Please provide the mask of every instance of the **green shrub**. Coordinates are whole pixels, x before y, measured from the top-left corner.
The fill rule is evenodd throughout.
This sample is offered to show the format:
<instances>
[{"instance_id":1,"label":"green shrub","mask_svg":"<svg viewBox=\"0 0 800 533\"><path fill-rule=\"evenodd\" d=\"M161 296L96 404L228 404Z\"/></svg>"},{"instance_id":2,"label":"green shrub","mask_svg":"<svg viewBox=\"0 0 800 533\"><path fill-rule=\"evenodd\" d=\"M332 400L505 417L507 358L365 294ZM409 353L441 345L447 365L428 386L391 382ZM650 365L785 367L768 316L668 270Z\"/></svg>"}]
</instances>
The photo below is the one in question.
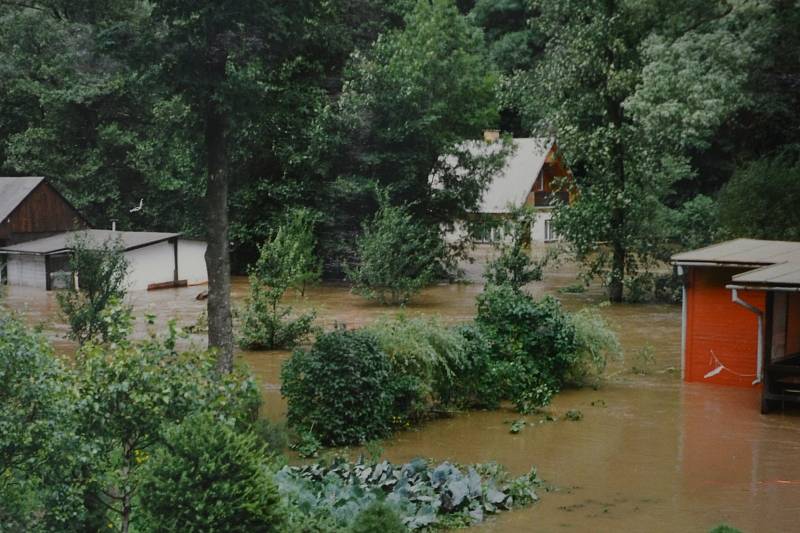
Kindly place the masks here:
<instances>
[{"instance_id":1,"label":"green shrub","mask_svg":"<svg viewBox=\"0 0 800 533\"><path fill-rule=\"evenodd\" d=\"M683 282L675 269L668 274L660 274L655 277L654 297L657 302L668 303L680 303L682 300L682 294Z\"/></svg>"},{"instance_id":2,"label":"green shrub","mask_svg":"<svg viewBox=\"0 0 800 533\"><path fill-rule=\"evenodd\" d=\"M428 227L417 221L407 208L388 205L388 201L384 198L381 206L375 216L363 226L362 234L357 238L357 265L346 268L347 277L354 285L354 292L384 304L398 305L406 303L412 296L431 283L442 270L442 261L446 254L446 248L437 229Z\"/></svg>"},{"instance_id":3,"label":"green shrub","mask_svg":"<svg viewBox=\"0 0 800 533\"><path fill-rule=\"evenodd\" d=\"M742 533L740 530L725 524L720 524L709 531L709 533Z\"/></svg>"},{"instance_id":4,"label":"green shrub","mask_svg":"<svg viewBox=\"0 0 800 533\"><path fill-rule=\"evenodd\" d=\"M490 343L477 326L470 324L457 327L455 331L461 336L463 345L463 355L452 368L455 378L448 383L442 383L437 393L443 404L466 408L496 408L502 399L501 392L496 385L498 380L496 368L492 364L493 356Z\"/></svg>"},{"instance_id":5,"label":"green shrub","mask_svg":"<svg viewBox=\"0 0 800 533\"><path fill-rule=\"evenodd\" d=\"M246 349L269 349L294 347L314 331L315 311L294 316L291 307L281 305L280 301L290 287L303 294L308 284L317 282L321 275L321 263L314 253L315 243L313 233L314 217L309 210L293 210L285 223L280 226L270 240L261 246L258 260L249 272L250 294L242 311L240 346Z\"/></svg>"},{"instance_id":6,"label":"green shrub","mask_svg":"<svg viewBox=\"0 0 800 533\"><path fill-rule=\"evenodd\" d=\"M597 382L605 369L609 358L616 358L622 356L622 348L617 336L597 309L592 307L587 307L571 315L571 320L575 333L575 356L564 378L566 383L579 386Z\"/></svg>"},{"instance_id":7,"label":"green shrub","mask_svg":"<svg viewBox=\"0 0 800 533\"><path fill-rule=\"evenodd\" d=\"M256 437L252 434L238 432L207 413L185 418L182 423L167 430L164 437L168 445L160 448L146 461L139 494L144 529L152 531L174 532L193 531L264 532L281 531L285 520L280 496L271 472L264 459L264 450L258 446Z\"/></svg>"},{"instance_id":8,"label":"green shrub","mask_svg":"<svg viewBox=\"0 0 800 533\"><path fill-rule=\"evenodd\" d=\"M357 331L334 331L320 336L309 350L296 349L282 368L282 393L288 400L288 423L296 429L310 431L325 444L336 445L359 443L386 435L390 431L393 397L393 383L390 360L380 349L377 340L370 332Z\"/></svg>"},{"instance_id":9,"label":"green shrub","mask_svg":"<svg viewBox=\"0 0 800 533\"><path fill-rule=\"evenodd\" d=\"M0 414L0 530L21 531L51 530L56 531L79 531L89 526L89 518L84 509L82 487L74 480L74 471L80 467L75 451L82 444L76 435L77 419L74 407L77 398L72 375L54 355L44 336L31 331L17 318L0 310Z\"/></svg>"},{"instance_id":10,"label":"green shrub","mask_svg":"<svg viewBox=\"0 0 800 533\"><path fill-rule=\"evenodd\" d=\"M376 501L359 513L351 528L351 533L404 533L408 531L397 512L391 507L383 502Z\"/></svg>"},{"instance_id":11,"label":"green shrub","mask_svg":"<svg viewBox=\"0 0 800 533\"><path fill-rule=\"evenodd\" d=\"M624 281L624 298L627 303L642 303L650 301L654 298L655 290L655 275L649 272L643 272L627 277Z\"/></svg>"},{"instance_id":12,"label":"green shrub","mask_svg":"<svg viewBox=\"0 0 800 533\"><path fill-rule=\"evenodd\" d=\"M509 285L515 288L519 288L528 283L542 278L542 265L533 261L530 256L529 246L531 229L536 219L536 213L530 207L523 207L514 210L511 214L511 219L505 222L504 227L505 238L498 244L500 254L488 263L484 276L488 284L503 285Z\"/></svg>"},{"instance_id":13,"label":"green shrub","mask_svg":"<svg viewBox=\"0 0 800 533\"><path fill-rule=\"evenodd\" d=\"M269 420L261 418L254 423L252 430L269 452L279 454L289 446L289 436L284 422L273 422Z\"/></svg>"},{"instance_id":14,"label":"green shrub","mask_svg":"<svg viewBox=\"0 0 800 533\"><path fill-rule=\"evenodd\" d=\"M78 288L71 286L66 290L58 292L57 297L60 308L70 327L69 337L82 345L91 340L99 342L116 342L126 338L130 330L131 318L131 308L122 303L126 293L125 285L128 269L121 242L110 240L102 244L91 241L86 235L80 233L75 235L70 245L72 252L69 269L78 275Z\"/></svg>"},{"instance_id":15,"label":"green shrub","mask_svg":"<svg viewBox=\"0 0 800 533\"><path fill-rule=\"evenodd\" d=\"M563 312L559 302L555 298L547 297L538 302L528 295L504 284L503 286L488 286L478 299L478 309L476 324L488 341L493 358L493 365L503 397L512 400L520 411L527 412L546 404L565 382L568 373L576 358L575 328L568 315Z\"/></svg>"},{"instance_id":16,"label":"green shrub","mask_svg":"<svg viewBox=\"0 0 800 533\"><path fill-rule=\"evenodd\" d=\"M315 312L311 312L292 317L292 307L279 305L285 289L276 289L268 286L251 275L250 280L251 293L241 314L241 333L239 339L240 346L245 349L258 350L294 347L314 331Z\"/></svg>"}]
</instances>

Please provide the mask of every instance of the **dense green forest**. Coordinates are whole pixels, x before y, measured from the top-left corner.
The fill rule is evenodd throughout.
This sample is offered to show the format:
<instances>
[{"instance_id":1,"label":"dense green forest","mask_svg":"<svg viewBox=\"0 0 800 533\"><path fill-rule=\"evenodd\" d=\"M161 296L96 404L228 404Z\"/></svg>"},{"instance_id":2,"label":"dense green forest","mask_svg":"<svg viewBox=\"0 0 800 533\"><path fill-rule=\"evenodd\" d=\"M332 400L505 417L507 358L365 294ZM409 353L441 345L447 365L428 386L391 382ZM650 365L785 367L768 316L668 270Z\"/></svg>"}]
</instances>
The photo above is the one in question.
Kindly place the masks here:
<instances>
[{"instance_id":1,"label":"dense green forest","mask_svg":"<svg viewBox=\"0 0 800 533\"><path fill-rule=\"evenodd\" d=\"M446 227L475 206L498 159L469 157L458 145L492 127L517 136L555 135L581 190L579 201L557 219L561 232L617 292L625 275L637 273L668 254L671 245L694 245L725 234L776 238L797 236L792 214L800 137L800 8L794 0L690 0L499 1L323 0L227 2L44 0L0 3L0 175L45 175L98 227L108 227L113 219L124 229L171 230L204 237L207 173L218 159L227 176L233 267L240 272L256 259L258 248L290 208L307 207L320 216L316 228L327 275L336 274L341 261L352 255L359 227L379 208L375 186L387 189L391 203L406 204L424 223ZM442 189L430 185L431 171L445 172L443 156L456 157L468 173L444 177ZM129 213L143 198L144 210ZM740 220L766 221L744 226ZM610 243L597 253L597 242Z\"/></svg>"}]
</instances>

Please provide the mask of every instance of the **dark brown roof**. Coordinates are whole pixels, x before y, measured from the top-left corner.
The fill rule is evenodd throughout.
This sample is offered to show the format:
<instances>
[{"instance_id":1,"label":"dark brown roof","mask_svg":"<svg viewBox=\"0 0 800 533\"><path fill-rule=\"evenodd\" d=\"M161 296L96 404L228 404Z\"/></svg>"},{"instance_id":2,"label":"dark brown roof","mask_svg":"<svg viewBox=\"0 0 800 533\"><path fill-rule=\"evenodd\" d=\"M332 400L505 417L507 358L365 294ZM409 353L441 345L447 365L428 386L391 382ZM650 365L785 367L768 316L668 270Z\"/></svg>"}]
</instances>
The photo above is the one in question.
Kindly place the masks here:
<instances>
[{"instance_id":1,"label":"dark brown roof","mask_svg":"<svg viewBox=\"0 0 800 533\"><path fill-rule=\"evenodd\" d=\"M43 177L0 177L0 223L6 220L19 205L44 179Z\"/></svg>"}]
</instances>

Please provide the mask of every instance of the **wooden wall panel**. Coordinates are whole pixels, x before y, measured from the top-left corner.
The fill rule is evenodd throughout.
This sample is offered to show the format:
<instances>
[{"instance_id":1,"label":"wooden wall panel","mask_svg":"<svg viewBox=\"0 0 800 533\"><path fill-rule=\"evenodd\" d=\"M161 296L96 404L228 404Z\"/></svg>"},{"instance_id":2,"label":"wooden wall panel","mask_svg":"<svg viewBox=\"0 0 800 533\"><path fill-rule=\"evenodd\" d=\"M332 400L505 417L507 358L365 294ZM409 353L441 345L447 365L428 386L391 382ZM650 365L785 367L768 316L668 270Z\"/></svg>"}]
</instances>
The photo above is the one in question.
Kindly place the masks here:
<instances>
[{"instance_id":1,"label":"wooden wall panel","mask_svg":"<svg viewBox=\"0 0 800 533\"><path fill-rule=\"evenodd\" d=\"M744 269L704 267L691 267L687 294L686 381L707 382L728 385L750 387L755 377L757 361L757 341L758 331L756 314L732 302L730 290L725 288L733 276ZM741 298L763 310L765 305L764 292L739 291ZM721 365L726 369L708 378L704 376Z\"/></svg>"},{"instance_id":2,"label":"wooden wall panel","mask_svg":"<svg viewBox=\"0 0 800 533\"><path fill-rule=\"evenodd\" d=\"M87 224L76 210L68 203L47 183L43 182L30 193L11 214L7 220L0 222L0 238L11 242L19 240L14 237L22 234L42 234L42 236L54 233L78 229L86 228Z\"/></svg>"}]
</instances>

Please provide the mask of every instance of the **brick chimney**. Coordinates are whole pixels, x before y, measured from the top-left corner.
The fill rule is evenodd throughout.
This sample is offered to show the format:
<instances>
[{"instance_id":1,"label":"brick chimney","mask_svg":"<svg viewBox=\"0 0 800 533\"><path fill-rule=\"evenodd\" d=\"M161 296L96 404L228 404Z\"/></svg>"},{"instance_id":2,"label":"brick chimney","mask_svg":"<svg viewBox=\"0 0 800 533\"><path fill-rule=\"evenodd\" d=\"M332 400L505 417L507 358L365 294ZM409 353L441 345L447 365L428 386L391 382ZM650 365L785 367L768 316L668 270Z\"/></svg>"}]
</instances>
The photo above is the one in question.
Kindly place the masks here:
<instances>
[{"instance_id":1,"label":"brick chimney","mask_svg":"<svg viewBox=\"0 0 800 533\"><path fill-rule=\"evenodd\" d=\"M484 140L488 143L492 143L498 141L500 137L500 131L496 129L488 129L483 131Z\"/></svg>"}]
</instances>

